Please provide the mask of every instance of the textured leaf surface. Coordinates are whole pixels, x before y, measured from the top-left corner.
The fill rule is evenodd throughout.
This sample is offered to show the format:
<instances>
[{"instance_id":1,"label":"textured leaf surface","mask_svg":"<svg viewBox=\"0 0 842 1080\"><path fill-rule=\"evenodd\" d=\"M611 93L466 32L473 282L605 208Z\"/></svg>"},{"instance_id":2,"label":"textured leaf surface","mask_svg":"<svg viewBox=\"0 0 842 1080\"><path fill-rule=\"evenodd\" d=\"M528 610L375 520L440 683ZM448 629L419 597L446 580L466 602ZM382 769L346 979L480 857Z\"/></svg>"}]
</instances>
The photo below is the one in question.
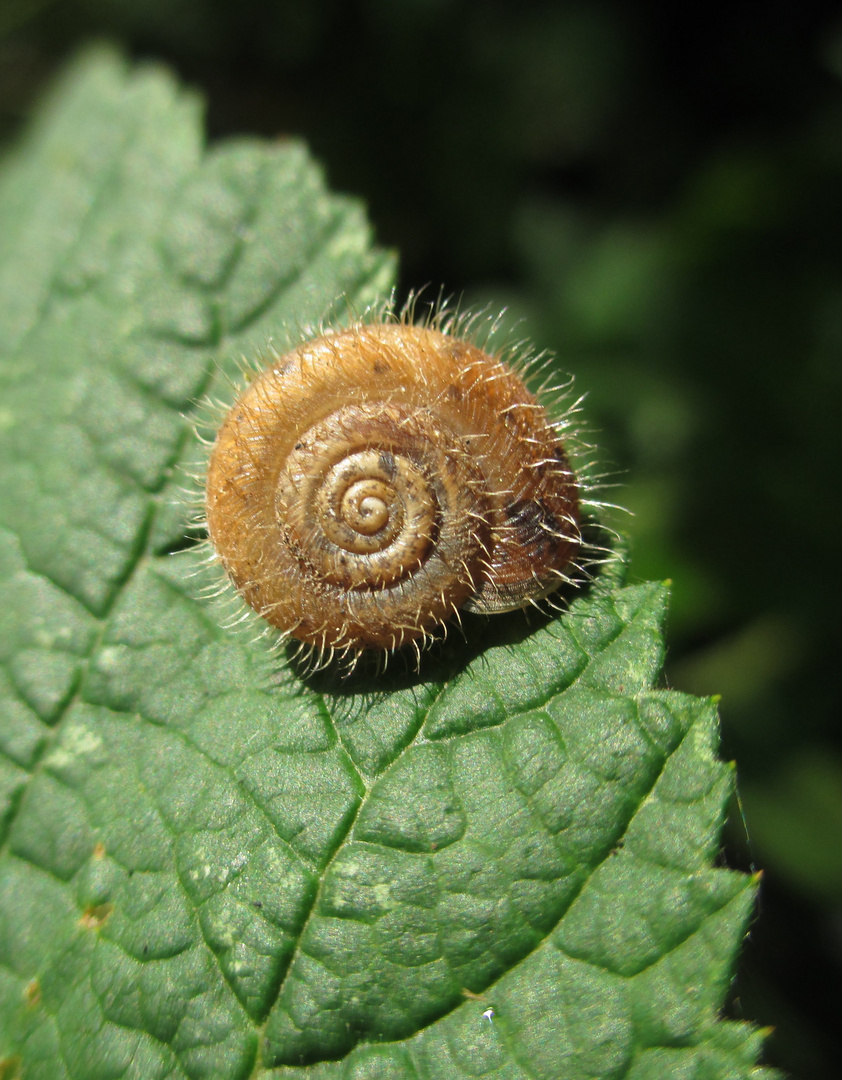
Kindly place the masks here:
<instances>
[{"instance_id":1,"label":"textured leaf surface","mask_svg":"<svg viewBox=\"0 0 842 1080\"><path fill-rule=\"evenodd\" d=\"M359 207L329 194L301 145L237 143L203 151L196 103L159 71L129 72L109 54L94 54L72 69L0 179L0 816L0 1075L53 1080L274 1077L278 1080L439 1078L755 1078L760 1036L748 1026L716 1020L753 900L750 879L712 866L733 775L716 757L717 721L711 703L652 688L660 670L665 589L658 585L623 587L608 575L556 622L488 646L466 667L426 681L396 678L364 693L303 682L262 646L221 628L216 604L196 600L194 553L169 554L185 532L176 467L196 456L188 415L243 354L285 345L303 325L373 300L390 287L391 259L373 248Z\"/></svg>"}]
</instances>

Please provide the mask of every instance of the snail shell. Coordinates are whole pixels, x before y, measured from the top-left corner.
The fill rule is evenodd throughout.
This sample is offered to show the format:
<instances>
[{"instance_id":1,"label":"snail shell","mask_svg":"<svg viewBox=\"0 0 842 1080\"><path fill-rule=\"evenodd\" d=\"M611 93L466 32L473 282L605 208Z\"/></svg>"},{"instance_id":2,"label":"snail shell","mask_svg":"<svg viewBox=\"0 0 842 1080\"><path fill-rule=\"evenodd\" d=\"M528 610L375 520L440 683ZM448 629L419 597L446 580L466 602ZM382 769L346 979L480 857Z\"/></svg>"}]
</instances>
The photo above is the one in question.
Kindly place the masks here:
<instances>
[{"instance_id":1,"label":"snail shell","mask_svg":"<svg viewBox=\"0 0 842 1080\"><path fill-rule=\"evenodd\" d=\"M491 613L521 608L556 589L580 546L578 490L559 433L513 369L473 344L430 326L383 322L326 332L275 361L244 390L219 429L209 462L205 500L209 537L221 563L245 602L285 635L295 637L322 655L357 654L366 649L393 650L409 642L424 642L460 609Z\"/></svg>"}]
</instances>

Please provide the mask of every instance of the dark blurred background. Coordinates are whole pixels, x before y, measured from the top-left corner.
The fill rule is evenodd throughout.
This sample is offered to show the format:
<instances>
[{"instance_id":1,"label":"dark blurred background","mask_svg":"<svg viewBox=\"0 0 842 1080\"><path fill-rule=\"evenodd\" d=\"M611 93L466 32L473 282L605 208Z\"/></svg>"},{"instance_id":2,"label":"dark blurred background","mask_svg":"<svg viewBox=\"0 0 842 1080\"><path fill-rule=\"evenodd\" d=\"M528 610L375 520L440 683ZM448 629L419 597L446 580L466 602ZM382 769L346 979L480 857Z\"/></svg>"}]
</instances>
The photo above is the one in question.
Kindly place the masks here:
<instances>
[{"instance_id":1,"label":"dark blurred background","mask_svg":"<svg viewBox=\"0 0 842 1080\"><path fill-rule=\"evenodd\" d=\"M47 80L77 46L96 37L114 40L135 58L160 58L207 97L209 134L302 135L325 165L331 185L366 200L379 240L400 250L403 291L429 283L472 304L507 305L513 321L576 376L604 463L622 485L609 495L634 512L619 523L633 538L633 578L672 578L674 585L667 677L672 687L722 696L724 751L737 760L742 794L728 830L729 864L765 869L759 913L747 943L730 1011L774 1027L767 1059L802 1078L836 1077L842 963L842 738L839 725L840 477L842 354L842 6L826 3L708 3L697 8L650 0L274 0L0 0L0 140L13 139Z\"/></svg>"}]
</instances>

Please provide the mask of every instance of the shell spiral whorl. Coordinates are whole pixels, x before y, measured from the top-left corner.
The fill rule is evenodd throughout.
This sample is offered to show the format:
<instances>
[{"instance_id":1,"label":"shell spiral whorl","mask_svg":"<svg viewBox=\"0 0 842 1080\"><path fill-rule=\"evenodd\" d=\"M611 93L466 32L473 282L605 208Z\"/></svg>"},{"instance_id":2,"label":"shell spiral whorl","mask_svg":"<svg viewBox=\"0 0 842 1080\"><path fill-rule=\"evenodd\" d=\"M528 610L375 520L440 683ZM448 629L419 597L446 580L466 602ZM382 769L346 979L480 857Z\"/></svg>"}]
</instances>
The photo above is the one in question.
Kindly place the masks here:
<instances>
[{"instance_id":1,"label":"shell spiral whorl","mask_svg":"<svg viewBox=\"0 0 842 1080\"><path fill-rule=\"evenodd\" d=\"M478 347L431 327L388 322L356 325L308 341L272 364L248 386L221 425L209 461L205 501L210 540L223 566L245 601L270 623L323 654L395 649L406 643L426 640L460 608L490 613L521 608L557 587L580 546L578 487L557 431L515 371Z\"/></svg>"}]
</instances>

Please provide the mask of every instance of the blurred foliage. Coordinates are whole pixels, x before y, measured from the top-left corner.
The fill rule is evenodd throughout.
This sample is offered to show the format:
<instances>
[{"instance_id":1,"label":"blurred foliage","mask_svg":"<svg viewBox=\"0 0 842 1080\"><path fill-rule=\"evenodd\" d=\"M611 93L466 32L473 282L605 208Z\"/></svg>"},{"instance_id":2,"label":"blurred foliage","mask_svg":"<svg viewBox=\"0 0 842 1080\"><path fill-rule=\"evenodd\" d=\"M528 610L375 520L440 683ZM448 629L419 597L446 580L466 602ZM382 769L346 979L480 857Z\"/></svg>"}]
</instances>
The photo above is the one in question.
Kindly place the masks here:
<instances>
[{"instance_id":1,"label":"blurred foliage","mask_svg":"<svg viewBox=\"0 0 842 1080\"><path fill-rule=\"evenodd\" d=\"M840 651L840 391L842 364L842 16L834 3L754 6L714 0L693 13L666 3L574 0L238 0L0 0L0 137L12 136L46 78L72 48L92 36L111 36L137 56L164 58L209 96L211 132L301 133L328 167L331 185L366 197L381 240L401 250L405 288L430 282L473 303L507 304L514 324L575 374L606 470L619 484L605 494L634 512L616 523L632 535L636 574L675 581L669 676L672 685L698 693L722 692L725 749L738 759L746 824L735 818L730 856L765 867L767 885L733 1010L777 1027L770 1056L800 1076L836 1076L832 1002L821 986L842 976L842 739L835 663Z\"/></svg>"}]
</instances>

